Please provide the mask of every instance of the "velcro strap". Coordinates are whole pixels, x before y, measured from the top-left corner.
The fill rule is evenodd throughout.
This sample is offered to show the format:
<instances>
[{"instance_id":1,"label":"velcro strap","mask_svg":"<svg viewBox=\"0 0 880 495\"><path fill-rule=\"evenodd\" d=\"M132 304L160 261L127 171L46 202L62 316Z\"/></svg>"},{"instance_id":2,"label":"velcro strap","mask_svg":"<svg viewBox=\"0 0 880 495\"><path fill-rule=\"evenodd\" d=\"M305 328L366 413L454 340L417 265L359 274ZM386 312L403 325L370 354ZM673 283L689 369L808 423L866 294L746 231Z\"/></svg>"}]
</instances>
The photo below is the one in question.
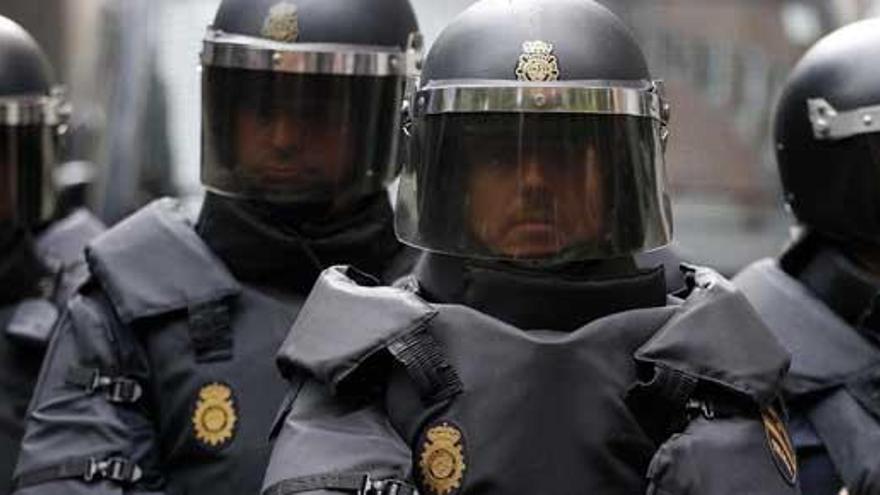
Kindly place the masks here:
<instances>
[{"instance_id":1,"label":"velcro strap","mask_svg":"<svg viewBox=\"0 0 880 495\"><path fill-rule=\"evenodd\" d=\"M338 491L347 492L359 495L419 495L414 486L402 481L394 479L382 480L373 480L368 473L327 473L318 475L300 477L284 480L273 485L263 491L261 495L287 495L320 490Z\"/></svg>"},{"instance_id":2,"label":"velcro strap","mask_svg":"<svg viewBox=\"0 0 880 495\"><path fill-rule=\"evenodd\" d=\"M658 444L663 442L672 434L682 430L689 420L689 412L688 407L698 383L697 379L672 369L661 366L655 366L653 375L648 382L639 382L629 390L625 400L631 412L636 415L645 432Z\"/></svg>"},{"instance_id":3,"label":"velcro strap","mask_svg":"<svg viewBox=\"0 0 880 495\"><path fill-rule=\"evenodd\" d=\"M226 361L233 358L233 338L228 303L224 301L214 301L188 308L188 320L191 340L197 362L203 363L207 362Z\"/></svg>"},{"instance_id":4,"label":"velcro strap","mask_svg":"<svg viewBox=\"0 0 880 495\"><path fill-rule=\"evenodd\" d=\"M118 457L111 457L104 459L98 459L94 457L76 459L23 474L16 479L15 484L18 489L58 480L69 479L80 479L86 482L110 481L125 485L134 484L142 478L143 473L140 467L126 458Z\"/></svg>"},{"instance_id":5,"label":"velcro strap","mask_svg":"<svg viewBox=\"0 0 880 495\"><path fill-rule=\"evenodd\" d=\"M454 367L446 360L441 347L431 333L423 329L402 336L388 345L387 349L391 354L407 371L419 390L422 399L426 404L431 404L445 400L458 394L462 391L463 385Z\"/></svg>"},{"instance_id":6,"label":"velcro strap","mask_svg":"<svg viewBox=\"0 0 880 495\"><path fill-rule=\"evenodd\" d=\"M128 377L102 374L100 370L92 368L80 368L74 367L69 370L65 380L67 384L83 388L87 393L92 394L100 392L110 403L135 403L143 396L143 389L137 381Z\"/></svg>"}]
</instances>

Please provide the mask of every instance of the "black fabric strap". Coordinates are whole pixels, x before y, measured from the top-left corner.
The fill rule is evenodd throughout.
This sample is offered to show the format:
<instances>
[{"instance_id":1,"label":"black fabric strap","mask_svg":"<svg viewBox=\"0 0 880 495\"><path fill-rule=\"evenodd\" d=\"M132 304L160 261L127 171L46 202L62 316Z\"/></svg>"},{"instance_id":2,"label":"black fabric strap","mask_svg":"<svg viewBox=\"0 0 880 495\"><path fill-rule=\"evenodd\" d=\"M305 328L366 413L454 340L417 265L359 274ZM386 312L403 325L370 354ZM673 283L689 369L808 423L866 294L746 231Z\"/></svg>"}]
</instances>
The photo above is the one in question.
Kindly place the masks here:
<instances>
[{"instance_id":1,"label":"black fabric strap","mask_svg":"<svg viewBox=\"0 0 880 495\"><path fill-rule=\"evenodd\" d=\"M625 400L630 410L637 418L647 434L658 444L663 443L668 437L684 428L689 420L689 403L694 406L691 400L699 380L675 370L660 366L654 366L654 373L650 380L639 382L629 390Z\"/></svg>"},{"instance_id":2,"label":"black fabric strap","mask_svg":"<svg viewBox=\"0 0 880 495\"><path fill-rule=\"evenodd\" d=\"M232 360L233 355L233 337L228 301L214 301L190 307L188 311L188 320L191 340L197 362L202 363Z\"/></svg>"},{"instance_id":3,"label":"black fabric strap","mask_svg":"<svg viewBox=\"0 0 880 495\"><path fill-rule=\"evenodd\" d=\"M391 354L407 371L419 390L422 399L426 404L431 404L445 400L459 394L462 390L463 385L456 371L450 363L446 360L441 347L434 337L424 328L405 335L392 342L387 348Z\"/></svg>"},{"instance_id":4,"label":"black fabric strap","mask_svg":"<svg viewBox=\"0 0 880 495\"><path fill-rule=\"evenodd\" d=\"M72 367L68 371L65 381L68 385L82 388L89 394L101 392L110 403L135 403L143 396L143 390L141 386L136 380L122 376L102 374L100 370L93 368L84 368Z\"/></svg>"},{"instance_id":5,"label":"black fabric strap","mask_svg":"<svg viewBox=\"0 0 880 495\"><path fill-rule=\"evenodd\" d=\"M262 495L289 495L320 490L325 490L349 492L359 495L418 495L417 490L410 484L397 480L372 480L368 474L360 473L328 473L326 474L300 477L281 481L264 490Z\"/></svg>"},{"instance_id":6,"label":"black fabric strap","mask_svg":"<svg viewBox=\"0 0 880 495\"><path fill-rule=\"evenodd\" d=\"M119 457L111 457L104 459L98 459L94 457L73 459L63 463L32 471L19 476L15 481L16 487L20 489L57 480L70 479L80 479L86 482L95 482L105 480L127 485L135 483L142 478L142 471L136 464L125 458Z\"/></svg>"}]
</instances>

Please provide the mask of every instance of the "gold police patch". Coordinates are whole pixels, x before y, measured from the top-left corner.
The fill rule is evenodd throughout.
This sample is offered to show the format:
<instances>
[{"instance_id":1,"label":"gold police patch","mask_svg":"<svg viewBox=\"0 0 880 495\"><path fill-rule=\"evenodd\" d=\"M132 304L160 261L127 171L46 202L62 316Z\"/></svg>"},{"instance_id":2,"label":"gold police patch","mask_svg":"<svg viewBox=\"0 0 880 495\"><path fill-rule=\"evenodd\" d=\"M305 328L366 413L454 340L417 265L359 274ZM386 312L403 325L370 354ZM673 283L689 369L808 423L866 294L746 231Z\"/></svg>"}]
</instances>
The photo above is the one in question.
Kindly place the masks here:
<instances>
[{"instance_id":1,"label":"gold police patch","mask_svg":"<svg viewBox=\"0 0 880 495\"><path fill-rule=\"evenodd\" d=\"M292 3L284 1L274 5L270 10L265 20L261 31L261 35L274 41L292 43L298 40L300 30L299 25L298 8Z\"/></svg>"},{"instance_id":2,"label":"gold police patch","mask_svg":"<svg viewBox=\"0 0 880 495\"><path fill-rule=\"evenodd\" d=\"M428 429L422 449L419 464L423 484L435 495L447 495L461 487L461 483L466 467L463 443L463 436L461 430L448 422L443 423Z\"/></svg>"},{"instance_id":3,"label":"gold police patch","mask_svg":"<svg viewBox=\"0 0 880 495\"><path fill-rule=\"evenodd\" d=\"M761 412L765 432L769 447L775 464L785 480L792 485L796 484L798 471L795 451L784 423L774 408L770 407Z\"/></svg>"},{"instance_id":4,"label":"gold police patch","mask_svg":"<svg viewBox=\"0 0 880 495\"><path fill-rule=\"evenodd\" d=\"M553 54L554 46L550 43L538 40L524 42L522 46L523 53L520 57L516 71L517 79L521 81L546 82L559 80L560 70L558 64L557 57Z\"/></svg>"},{"instance_id":5,"label":"gold police patch","mask_svg":"<svg viewBox=\"0 0 880 495\"><path fill-rule=\"evenodd\" d=\"M205 446L213 448L222 448L234 437L237 420L237 416L232 389L227 385L219 383L212 383L202 387L199 392L199 396L192 419L196 439Z\"/></svg>"}]
</instances>

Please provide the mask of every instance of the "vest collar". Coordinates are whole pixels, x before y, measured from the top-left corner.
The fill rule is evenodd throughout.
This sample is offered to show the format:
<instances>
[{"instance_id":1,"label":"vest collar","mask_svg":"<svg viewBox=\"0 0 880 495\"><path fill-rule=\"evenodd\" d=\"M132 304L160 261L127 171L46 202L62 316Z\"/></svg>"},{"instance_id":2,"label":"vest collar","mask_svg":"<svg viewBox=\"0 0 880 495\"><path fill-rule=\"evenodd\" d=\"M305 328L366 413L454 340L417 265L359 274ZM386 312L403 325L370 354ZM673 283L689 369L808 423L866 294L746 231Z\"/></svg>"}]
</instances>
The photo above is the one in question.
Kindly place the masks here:
<instances>
[{"instance_id":1,"label":"vest collar","mask_svg":"<svg viewBox=\"0 0 880 495\"><path fill-rule=\"evenodd\" d=\"M570 265L553 271L539 271L503 263L478 261L435 254L425 254L416 267L415 274L422 295L431 302L464 305L526 330L545 330L572 331L605 316L633 309L665 306L667 302L665 280L662 268L644 271L637 270L631 260L618 260L599 263Z\"/></svg>"}]
</instances>

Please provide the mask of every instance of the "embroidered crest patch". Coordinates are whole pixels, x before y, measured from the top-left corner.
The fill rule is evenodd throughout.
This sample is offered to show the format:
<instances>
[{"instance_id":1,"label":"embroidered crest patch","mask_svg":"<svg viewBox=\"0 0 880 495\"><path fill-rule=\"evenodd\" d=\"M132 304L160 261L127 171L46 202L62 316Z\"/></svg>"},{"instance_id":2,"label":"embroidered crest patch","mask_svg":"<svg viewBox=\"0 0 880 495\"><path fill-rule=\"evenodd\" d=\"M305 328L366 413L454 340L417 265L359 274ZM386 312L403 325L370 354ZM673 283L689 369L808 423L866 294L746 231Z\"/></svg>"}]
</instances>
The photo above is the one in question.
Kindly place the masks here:
<instances>
[{"instance_id":1,"label":"embroidered crest patch","mask_svg":"<svg viewBox=\"0 0 880 495\"><path fill-rule=\"evenodd\" d=\"M774 461L780 472L788 483L792 485L796 484L798 472L796 454L785 425L775 410L771 407L762 411L762 418L765 432L769 447Z\"/></svg>"},{"instance_id":2,"label":"embroidered crest patch","mask_svg":"<svg viewBox=\"0 0 880 495\"><path fill-rule=\"evenodd\" d=\"M421 451L419 465L422 482L434 495L448 495L460 488L466 466L463 435L460 429L453 424L444 421L428 429Z\"/></svg>"},{"instance_id":3,"label":"embroidered crest patch","mask_svg":"<svg viewBox=\"0 0 880 495\"><path fill-rule=\"evenodd\" d=\"M238 419L232 389L227 385L219 383L212 383L201 387L192 418L192 423L197 441L205 446L213 448L222 448L231 441L235 433L235 429Z\"/></svg>"}]
</instances>

